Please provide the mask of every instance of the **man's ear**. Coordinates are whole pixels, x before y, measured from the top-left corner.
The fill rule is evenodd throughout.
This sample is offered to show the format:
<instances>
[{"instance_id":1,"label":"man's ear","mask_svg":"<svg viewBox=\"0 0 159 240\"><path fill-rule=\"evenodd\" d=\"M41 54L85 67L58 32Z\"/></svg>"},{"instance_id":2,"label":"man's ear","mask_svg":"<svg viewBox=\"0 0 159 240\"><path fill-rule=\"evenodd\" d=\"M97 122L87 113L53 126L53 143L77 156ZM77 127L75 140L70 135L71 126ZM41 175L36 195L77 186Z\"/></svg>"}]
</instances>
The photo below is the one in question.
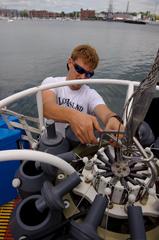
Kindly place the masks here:
<instances>
[{"instance_id":1,"label":"man's ear","mask_svg":"<svg viewBox=\"0 0 159 240\"><path fill-rule=\"evenodd\" d=\"M70 58L72 57L68 58L67 62L68 64L72 63L72 58Z\"/></svg>"},{"instance_id":2,"label":"man's ear","mask_svg":"<svg viewBox=\"0 0 159 240\"><path fill-rule=\"evenodd\" d=\"M69 71L70 68L69 65L70 64L72 63L72 58L68 58L67 63L67 70Z\"/></svg>"}]
</instances>

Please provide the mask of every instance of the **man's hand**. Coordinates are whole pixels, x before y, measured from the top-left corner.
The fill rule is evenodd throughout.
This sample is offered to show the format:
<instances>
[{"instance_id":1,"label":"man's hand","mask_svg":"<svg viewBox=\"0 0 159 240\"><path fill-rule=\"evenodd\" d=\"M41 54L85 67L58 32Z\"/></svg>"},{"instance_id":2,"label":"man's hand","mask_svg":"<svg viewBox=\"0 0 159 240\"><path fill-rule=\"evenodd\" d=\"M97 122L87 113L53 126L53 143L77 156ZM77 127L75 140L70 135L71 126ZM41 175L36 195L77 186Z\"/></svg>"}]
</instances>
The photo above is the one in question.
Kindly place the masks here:
<instances>
[{"instance_id":1,"label":"man's hand","mask_svg":"<svg viewBox=\"0 0 159 240\"><path fill-rule=\"evenodd\" d=\"M106 126L106 130L111 130L122 131L123 130L124 132L125 128L124 126L117 118L113 117L110 117L110 118L107 123ZM120 135L116 137L121 138L123 137L123 134L118 134Z\"/></svg>"},{"instance_id":2,"label":"man's hand","mask_svg":"<svg viewBox=\"0 0 159 240\"><path fill-rule=\"evenodd\" d=\"M77 111L78 112L74 112L73 117L72 115L69 122L73 131L78 139L79 139L81 143L85 144L86 143L96 144L98 143L96 138L94 134L94 130L96 129L98 131L102 132L103 130L101 129L97 120L96 117L92 116L88 114L79 112Z\"/></svg>"}]
</instances>

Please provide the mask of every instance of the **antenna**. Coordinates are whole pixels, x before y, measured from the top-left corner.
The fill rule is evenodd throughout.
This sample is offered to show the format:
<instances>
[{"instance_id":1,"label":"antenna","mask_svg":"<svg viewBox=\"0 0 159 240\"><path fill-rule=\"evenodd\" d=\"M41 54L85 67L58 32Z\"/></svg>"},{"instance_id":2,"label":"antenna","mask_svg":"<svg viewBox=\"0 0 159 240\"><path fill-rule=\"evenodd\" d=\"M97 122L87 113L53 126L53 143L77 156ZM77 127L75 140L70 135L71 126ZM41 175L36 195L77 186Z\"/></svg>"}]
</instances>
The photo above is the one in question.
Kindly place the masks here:
<instances>
[{"instance_id":1,"label":"antenna","mask_svg":"<svg viewBox=\"0 0 159 240\"><path fill-rule=\"evenodd\" d=\"M129 0L127 3L126 12L127 14L129 11L129 2L130 4Z\"/></svg>"},{"instance_id":2,"label":"antenna","mask_svg":"<svg viewBox=\"0 0 159 240\"><path fill-rule=\"evenodd\" d=\"M113 13L113 0L110 0L109 2L108 13Z\"/></svg>"}]
</instances>

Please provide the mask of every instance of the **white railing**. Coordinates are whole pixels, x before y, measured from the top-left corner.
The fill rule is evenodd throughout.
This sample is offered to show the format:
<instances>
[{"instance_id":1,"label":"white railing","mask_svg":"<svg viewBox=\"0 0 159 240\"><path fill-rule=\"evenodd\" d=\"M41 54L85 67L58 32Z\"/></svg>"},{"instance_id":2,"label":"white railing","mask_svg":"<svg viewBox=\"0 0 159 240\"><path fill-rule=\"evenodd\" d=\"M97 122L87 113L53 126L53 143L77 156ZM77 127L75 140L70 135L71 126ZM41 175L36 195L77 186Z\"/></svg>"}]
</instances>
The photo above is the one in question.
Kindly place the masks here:
<instances>
[{"instance_id":1,"label":"white railing","mask_svg":"<svg viewBox=\"0 0 159 240\"><path fill-rule=\"evenodd\" d=\"M37 108L38 112L39 128L40 132L43 131L44 127L43 107L42 100L42 92L43 90L47 90L53 88L61 87L64 86L68 86L74 84L99 84L116 85L127 86L127 92L125 102L127 101L134 91L134 87L139 85L140 83L141 82L125 80L109 79L81 79L79 80L73 80L65 81L58 83L54 83L43 85L42 85L25 90L12 95L0 101L0 110L8 107L8 105L24 97L36 94ZM157 90L159 90L159 86L157 86Z\"/></svg>"},{"instance_id":2,"label":"white railing","mask_svg":"<svg viewBox=\"0 0 159 240\"><path fill-rule=\"evenodd\" d=\"M47 90L51 88L55 88L63 86L68 86L74 84L106 84L128 86L127 95L126 100L132 94L134 90L134 86L140 85L139 84L139 82L125 80L107 79L86 79L82 80L76 80L66 81L58 83L54 83L43 85L42 85L28 89L12 95L0 101L0 109L6 107L10 104L24 97L36 94L37 104L38 114L39 118L40 128L42 130L44 124L43 123L43 114L42 97L41 93L43 90Z\"/></svg>"}]
</instances>

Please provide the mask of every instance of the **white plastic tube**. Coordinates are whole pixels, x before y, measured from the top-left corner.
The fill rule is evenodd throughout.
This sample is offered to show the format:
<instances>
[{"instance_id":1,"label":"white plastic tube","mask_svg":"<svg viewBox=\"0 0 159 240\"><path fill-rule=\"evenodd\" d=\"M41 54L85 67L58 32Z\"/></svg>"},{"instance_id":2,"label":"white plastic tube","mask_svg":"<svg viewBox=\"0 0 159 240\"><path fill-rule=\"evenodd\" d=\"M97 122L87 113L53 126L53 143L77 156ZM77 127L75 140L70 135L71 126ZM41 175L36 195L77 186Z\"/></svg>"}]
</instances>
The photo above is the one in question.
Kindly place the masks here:
<instances>
[{"instance_id":1,"label":"white plastic tube","mask_svg":"<svg viewBox=\"0 0 159 240\"><path fill-rule=\"evenodd\" d=\"M56 167L61 170L65 173L69 175L76 171L72 166L62 159L56 156L51 154L33 150L3 150L5 151L0 151L0 162L7 161L20 160L24 160L37 161L43 163L49 164Z\"/></svg>"}]
</instances>

